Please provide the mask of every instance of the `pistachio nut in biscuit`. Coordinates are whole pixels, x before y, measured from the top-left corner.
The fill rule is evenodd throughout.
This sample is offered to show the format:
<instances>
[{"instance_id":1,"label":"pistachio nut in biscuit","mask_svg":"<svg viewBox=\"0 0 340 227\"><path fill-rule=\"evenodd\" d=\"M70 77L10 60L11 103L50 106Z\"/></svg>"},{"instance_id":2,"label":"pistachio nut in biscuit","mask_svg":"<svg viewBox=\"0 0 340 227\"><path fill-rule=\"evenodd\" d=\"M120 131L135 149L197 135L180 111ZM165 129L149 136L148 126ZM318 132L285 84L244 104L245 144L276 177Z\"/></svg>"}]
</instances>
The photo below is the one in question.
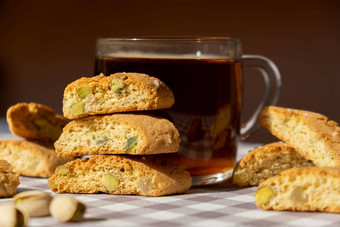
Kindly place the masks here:
<instances>
[{"instance_id":1,"label":"pistachio nut in biscuit","mask_svg":"<svg viewBox=\"0 0 340 227\"><path fill-rule=\"evenodd\" d=\"M268 178L280 174L283 170L295 167L310 167L315 165L311 162L313 161L308 160L303 157L293 148L282 142L275 142L258 147L246 154L237 165L234 170L233 175L233 183L240 187L251 186L257 185Z\"/></svg>"},{"instance_id":2,"label":"pistachio nut in biscuit","mask_svg":"<svg viewBox=\"0 0 340 227\"><path fill-rule=\"evenodd\" d=\"M0 140L0 159L3 159L9 162L13 167L13 171L22 175L36 177L50 177L55 171L56 167L74 159L73 157L58 158L56 153L54 149L46 147L37 143L25 140L9 140Z\"/></svg>"},{"instance_id":3,"label":"pistachio nut in biscuit","mask_svg":"<svg viewBox=\"0 0 340 227\"><path fill-rule=\"evenodd\" d=\"M56 151L59 157L87 155L94 154L129 154L134 155L168 153L174 153L178 151L180 140L179 132L171 122L163 118L141 114L116 114L110 115L93 116L85 118L77 119L71 122L63 129L63 133L55 144Z\"/></svg>"},{"instance_id":4,"label":"pistachio nut in biscuit","mask_svg":"<svg viewBox=\"0 0 340 227\"><path fill-rule=\"evenodd\" d=\"M140 156L118 155L95 155L87 159L77 159L64 165L58 167L55 173L48 181L48 185L53 192L60 193L96 193L101 192L113 194L135 194L145 196L159 196L173 194L184 193L191 187L192 181L190 174L176 163L166 159L162 159L159 155Z\"/></svg>"},{"instance_id":5,"label":"pistachio nut in biscuit","mask_svg":"<svg viewBox=\"0 0 340 227\"><path fill-rule=\"evenodd\" d=\"M109 76L106 76L102 74L91 78L84 77L77 80L68 85L64 91L63 106L63 112L65 117L69 119L74 119L92 115L105 114L121 112L147 110L163 109L170 108L174 103L174 96L171 90L161 81L157 78L148 76L149 75L138 73L117 73Z\"/></svg>"},{"instance_id":6,"label":"pistachio nut in biscuit","mask_svg":"<svg viewBox=\"0 0 340 227\"><path fill-rule=\"evenodd\" d=\"M293 168L283 171L280 176L276 176L269 178L260 184L255 194L256 205L260 208L266 210L280 210L303 211L316 211L340 213L340 192L339 188L340 182L340 168L328 167L307 167L303 168Z\"/></svg>"},{"instance_id":7,"label":"pistachio nut in biscuit","mask_svg":"<svg viewBox=\"0 0 340 227\"><path fill-rule=\"evenodd\" d=\"M54 110L44 105L35 103L19 103L15 105L10 107L7 112L7 120L9 127L10 131L15 135L22 137L29 140L35 140L52 143L56 141L59 137L63 128L67 123L69 121L60 115L56 114Z\"/></svg>"}]
</instances>

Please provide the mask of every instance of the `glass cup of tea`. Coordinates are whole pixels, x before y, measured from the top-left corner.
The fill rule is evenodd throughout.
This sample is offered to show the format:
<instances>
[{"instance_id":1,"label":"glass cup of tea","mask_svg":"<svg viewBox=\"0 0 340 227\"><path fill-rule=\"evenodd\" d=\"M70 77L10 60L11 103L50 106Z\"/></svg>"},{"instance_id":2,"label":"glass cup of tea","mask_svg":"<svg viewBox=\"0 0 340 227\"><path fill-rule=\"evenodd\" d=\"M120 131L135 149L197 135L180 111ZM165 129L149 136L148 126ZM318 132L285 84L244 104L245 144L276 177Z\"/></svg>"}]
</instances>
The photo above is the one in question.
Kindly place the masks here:
<instances>
[{"instance_id":1,"label":"glass cup of tea","mask_svg":"<svg viewBox=\"0 0 340 227\"><path fill-rule=\"evenodd\" d=\"M178 153L170 157L188 169L193 178L193 185L202 185L220 182L230 178L236 163L236 155L239 140L246 138L257 129L257 118L263 106L270 105L275 105L278 98L281 84L281 77L278 69L272 61L265 57L257 55L243 55L240 40L235 38L223 37L149 37L147 38L97 38L96 49L95 75L101 74L108 75L119 72L133 72L144 73L160 79L173 91L175 98L175 104L169 109L165 110L180 133L181 141ZM265 83L264 97L250 119L245 123L241 123L242 106L243 100L242 69L243 61L256 60L254 67L262 73Z\"/></svg>"}]
</instances>

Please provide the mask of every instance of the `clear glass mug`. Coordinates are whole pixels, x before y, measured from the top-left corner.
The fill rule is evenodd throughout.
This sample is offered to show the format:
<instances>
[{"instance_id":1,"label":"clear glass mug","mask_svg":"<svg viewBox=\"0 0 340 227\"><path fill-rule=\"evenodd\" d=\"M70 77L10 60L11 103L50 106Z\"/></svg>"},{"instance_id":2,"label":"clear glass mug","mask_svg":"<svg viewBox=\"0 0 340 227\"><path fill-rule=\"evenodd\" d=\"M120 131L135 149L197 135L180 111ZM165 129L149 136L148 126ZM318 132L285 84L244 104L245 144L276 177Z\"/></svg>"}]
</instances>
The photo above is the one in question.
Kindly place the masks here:
<instances>
[{"instance_id":1,"label":"clear glass mug","mask_svg":"<svg viewBox=\"0 0 340 227\"><path fill-rule=\"evenodd\" d=\"M239 39L223 37L150 37L148 38L97 38L96 50L95 75L102 73L108 75L118 72L135 72L144 73L159 78L173 91L175 98L175 103L173 107L165 111L181 134L181 141L178 153L169 156L187 168L193 177L193 185L200 185L216 183L230 178L233 169L236 163L235 159L239 139L245 139L256 130L258 114L264 105L275 105L278 98L281 84L281 77L278 69L272 61L265 57L257 55L242 55L241 44ZM265 83L265 90L263 99L251 117L245 124L241 124L242 106L243 98L242 93L242 62L255 59L258 64L252 65L262 73Z\"/></svg>"}]
</instances>

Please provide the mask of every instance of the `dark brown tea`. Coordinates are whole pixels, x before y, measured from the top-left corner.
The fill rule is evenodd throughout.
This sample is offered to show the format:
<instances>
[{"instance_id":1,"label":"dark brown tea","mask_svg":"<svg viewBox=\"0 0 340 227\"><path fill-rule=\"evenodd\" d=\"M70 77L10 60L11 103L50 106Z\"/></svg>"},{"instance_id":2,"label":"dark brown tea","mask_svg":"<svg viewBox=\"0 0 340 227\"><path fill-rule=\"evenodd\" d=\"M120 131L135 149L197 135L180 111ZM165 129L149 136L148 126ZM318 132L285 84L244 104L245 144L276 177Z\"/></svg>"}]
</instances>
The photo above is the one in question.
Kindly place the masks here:
<instances>
[{"instance_id":1,"label":"dark brown tea","mask_svg":"<svg viewBox=\"0 0 340 227\"><path fill-rule=\"evenodd\" d=\"M190 172L193 176L205 175L224 172L234 167L237 145L237 138L239 134L240 126L240 115L242 95L241 88L241 66L240 61L234 60L226 60L204 59L200 60L192 59L150 58L97 58L95 65L95 75L102 73L109 75L118 72L133 72L144 73L158 78L162 81L173 91L175 98L175 103L173 107L166 111L171 117L181 136L181 142L179 152L175 156L177 161L181 164L187 167Z\"/></svg>"}]
</instances>

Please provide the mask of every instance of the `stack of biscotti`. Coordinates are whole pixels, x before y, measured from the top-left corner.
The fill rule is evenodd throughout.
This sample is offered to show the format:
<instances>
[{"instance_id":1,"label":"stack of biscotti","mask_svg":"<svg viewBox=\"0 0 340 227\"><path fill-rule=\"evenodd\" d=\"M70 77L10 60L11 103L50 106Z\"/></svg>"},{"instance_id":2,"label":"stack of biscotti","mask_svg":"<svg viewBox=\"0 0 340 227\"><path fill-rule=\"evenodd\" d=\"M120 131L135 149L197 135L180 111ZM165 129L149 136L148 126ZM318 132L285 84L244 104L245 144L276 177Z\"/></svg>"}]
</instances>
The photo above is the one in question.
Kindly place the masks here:
<instances>
[{"instance_id":1,"label":"stack of biscotti","mask_svg":"<svg viewBox=\"0 0 340 227\"><path fill-rule=\"evenodd\" d=\"M53 146L53 142L57 140L62 132L62 128L69 122L63 117L57 114L50 107L35 103L19 103L10 107L7 112L7 120L11 133L24 139L4 139L0 140L0 159L3 159L9 162L13 167L13 171L22 175L37 177L50 177L55 171L56 167L69 161L73 160L73 158L58 158Z\"/></svg>"},{"instance_id":2,"label":"stack of biscotti","mask_svg":"<svg viewBox=\"0 0 340 227\"><path fill-rule=\"evenodd\" d=\"M259 117L259 122L275 136L286 143L292 149L305 159L311 161L316 166L312 167L290 166L287 170L283 171L277 176L270 177L260 184L255 196L257 206L263 209L270 210L320 211L340 213L340 128L337 123L320 114L312 112L300 110L270 106L263 109Z\"/></svg>"},{"instance_id":3,"label":"stack of biscotti","mask_svg":"<svg viewBox=\"0 0 340 227\"><path fill-rule=\"evenodd\" d=\"M177 152L179 147L180 139L178 131L169 120L151 115L144 111L169 108L174 104L174 97L172 91L159 79L138 73L118 73L108 76L101 75L90 78L81 78L68 85L64 91L63 112L65 117L73 120L64 129L62 134L55 144L56 152L59 157L64 157L84 155L93 155L88 159L78 159L57 168L56 172L49 180L48 184L52 191L59 193L96 193L101 192L115 194L137 194L145 196L158 196L185 192L191 185L191 178L189 173L177 164L169 160L163 159L160 154Z\"/></svg>"}]
</instances>

